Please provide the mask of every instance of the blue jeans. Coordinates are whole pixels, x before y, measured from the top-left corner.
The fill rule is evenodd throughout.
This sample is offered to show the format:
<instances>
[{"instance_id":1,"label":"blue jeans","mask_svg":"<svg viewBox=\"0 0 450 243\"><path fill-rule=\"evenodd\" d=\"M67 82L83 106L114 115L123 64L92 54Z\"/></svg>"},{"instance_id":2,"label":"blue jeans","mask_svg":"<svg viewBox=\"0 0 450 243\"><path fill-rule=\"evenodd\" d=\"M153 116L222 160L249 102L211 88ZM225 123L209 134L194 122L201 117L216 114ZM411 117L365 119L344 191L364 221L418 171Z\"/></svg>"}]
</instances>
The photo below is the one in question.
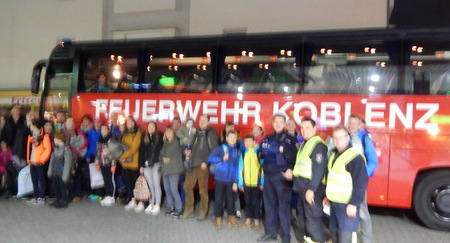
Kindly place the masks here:
<instances>
[{"instance_id":1,"label":"blue jeans","mask_svg":"<svg viewBox=\"0 0 450 243\"><path fill-rule=\"evenodd\" d=\"M171 175L164 175L162 176L163 180L164 188L166 195L166 196L168 207L173 208L175 207L175 212L181 212L182 210L182 204L180 196L178 189L178 184L180 175L178 174L173 174Z\"/></svg>"},{"instance_id":2,"label":"blue jeans","mask_svg":"<svg viewBox=\"0 0 450 243\"><path fill-rule=\"evenodd\" d=\"M46 188L46 176L45 165L34 165L30 164L30 171L33 185L34 193L34 198L45 198Z\"/></svg>"}]
</instances>

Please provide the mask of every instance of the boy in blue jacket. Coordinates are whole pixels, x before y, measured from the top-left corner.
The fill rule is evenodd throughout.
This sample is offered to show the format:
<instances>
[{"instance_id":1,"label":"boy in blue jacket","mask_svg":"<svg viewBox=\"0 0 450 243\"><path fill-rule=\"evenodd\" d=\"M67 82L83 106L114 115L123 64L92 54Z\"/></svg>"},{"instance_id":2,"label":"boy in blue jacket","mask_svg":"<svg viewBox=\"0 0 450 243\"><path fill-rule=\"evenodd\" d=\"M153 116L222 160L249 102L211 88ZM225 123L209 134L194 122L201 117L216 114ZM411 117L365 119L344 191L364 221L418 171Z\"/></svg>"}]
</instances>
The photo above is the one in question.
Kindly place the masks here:
<instances>
[{"instance_id":1,"label":"boy in blue jacket","mask_svg":"<svg viewBox=\"0 0 450 243\"><path fill-rule=\"evenodd\" d=\"M238 134L234 129L226 134L226 143L216 147L211 153L208 159L211 166L215 167L214 173L215 185L215 199L214 212L216 219L215 228L220 229L221 227L224 203L226 202L228 217L228 224L233 227L237 227L238 225L235 218L236 212L234 201L234 194L237 190L238 174L238 169L239 161L242 160L237 143L237 138Z\"/></svg>"},{"instance_id":2,"label":"boy in blue jacket","mask_svg":"<svg viewBox=\"0 0 450 243\"><path fill-rule=\"evenodd\" d=\"M263 176L263 172L258 155L259 145L255 141L253 135L247 135L244 140L245 152L243 159L240 160L239 165L238 184L239 190L244 192L246 221L243 225L243 228L250 228L253 218L254 220L254 230L260 230L261 207Z\"/></svg>"}]
</instances>

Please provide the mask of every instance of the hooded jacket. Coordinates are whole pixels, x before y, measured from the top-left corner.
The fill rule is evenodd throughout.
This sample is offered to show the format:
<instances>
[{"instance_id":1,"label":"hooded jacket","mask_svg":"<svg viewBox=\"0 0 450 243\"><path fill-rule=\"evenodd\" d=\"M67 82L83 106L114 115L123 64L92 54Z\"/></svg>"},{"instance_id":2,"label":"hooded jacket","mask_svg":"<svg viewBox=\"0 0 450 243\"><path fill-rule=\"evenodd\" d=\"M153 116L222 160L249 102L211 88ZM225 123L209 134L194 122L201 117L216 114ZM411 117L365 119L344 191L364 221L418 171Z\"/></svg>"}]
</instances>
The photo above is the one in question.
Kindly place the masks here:
<instances>
[{"instance_id":1,"label":"hooded jacket","mask_svg":"<svg viewBox=\"0 0 450 243\"><path fill-rule=\"evenodd\" d=\"M231 183L238 183L238 168L239 164L242 159L238 146L231 146L225 143L220 146L218 146L212 151L210 156L209 156L208 160L210 164L217 164L215 171L214 179L219 182L228 184ZM224 161L223 162L223 158L226 153L228 153L228 160Z\"/></svg>"},{"instance_id":2,"label":"hooded jacket","mask_svg":"<svg viewBox=\"0 0 450 243\"><path fill-rule=\"evenodd\" d=\"M39 165L43 165L47 163L49 161L52 150L50 139L48 134L44 134L43 129L41 129L41 131L39 135L36 139L31 135L28 136L27 147L27 165L28 163L29 165L32 160L36 166ZM33 153L34 157L32 158L31 159L32 149L34 149ZM33 143L34 144L34 148L32 148Z\"/></svg>"}]
</instances>

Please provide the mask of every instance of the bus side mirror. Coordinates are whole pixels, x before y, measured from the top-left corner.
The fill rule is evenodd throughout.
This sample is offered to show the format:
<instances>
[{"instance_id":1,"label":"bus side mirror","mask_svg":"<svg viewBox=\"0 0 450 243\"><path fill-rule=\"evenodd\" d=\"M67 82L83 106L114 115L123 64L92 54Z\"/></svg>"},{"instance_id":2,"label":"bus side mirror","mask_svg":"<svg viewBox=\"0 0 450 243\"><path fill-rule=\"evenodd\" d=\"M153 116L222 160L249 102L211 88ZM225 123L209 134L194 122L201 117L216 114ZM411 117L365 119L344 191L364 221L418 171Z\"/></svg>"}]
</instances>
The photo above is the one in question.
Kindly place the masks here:
<instances>
[{"instance_id":1,"label":"bus side mirror","mask_svg":"<svg viewBox=\"0 0 450 243\"><path fill-rule=\"evenodd\" d=\"M33 70L31 80L31 92L34 94L38 94L39 92L40 80L41 76L42 68L47 66L48 61L46 60L41 60L37 62L33 68Z\"/></svg>"}]
</instances>

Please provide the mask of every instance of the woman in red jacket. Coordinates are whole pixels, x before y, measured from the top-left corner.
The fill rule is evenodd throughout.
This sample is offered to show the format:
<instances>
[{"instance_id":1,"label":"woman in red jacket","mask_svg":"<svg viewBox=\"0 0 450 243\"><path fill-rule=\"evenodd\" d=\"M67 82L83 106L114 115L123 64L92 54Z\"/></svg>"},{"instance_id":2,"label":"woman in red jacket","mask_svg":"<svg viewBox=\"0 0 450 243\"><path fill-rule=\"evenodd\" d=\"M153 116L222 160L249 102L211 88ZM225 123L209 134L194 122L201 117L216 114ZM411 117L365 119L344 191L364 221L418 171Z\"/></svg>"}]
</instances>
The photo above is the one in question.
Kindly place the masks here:
<instances>
[{"instance_id":1,"label":"woman in red jacket","mask_svg":"<svg viewBox=\"0 0 450 243\"><path fill-rule=\"evenodd\" d=\"M46 177L45 164L48 163L51 153L51 144L50 139L48 134L44 134L41 122L37 119L32 121L30 128L32 134L28 136L27 147L27 162L30 166L30 170L34 191L34 198L27 202L37 205L42 205L45 203Z\"/></svg>"}]
</instances>

